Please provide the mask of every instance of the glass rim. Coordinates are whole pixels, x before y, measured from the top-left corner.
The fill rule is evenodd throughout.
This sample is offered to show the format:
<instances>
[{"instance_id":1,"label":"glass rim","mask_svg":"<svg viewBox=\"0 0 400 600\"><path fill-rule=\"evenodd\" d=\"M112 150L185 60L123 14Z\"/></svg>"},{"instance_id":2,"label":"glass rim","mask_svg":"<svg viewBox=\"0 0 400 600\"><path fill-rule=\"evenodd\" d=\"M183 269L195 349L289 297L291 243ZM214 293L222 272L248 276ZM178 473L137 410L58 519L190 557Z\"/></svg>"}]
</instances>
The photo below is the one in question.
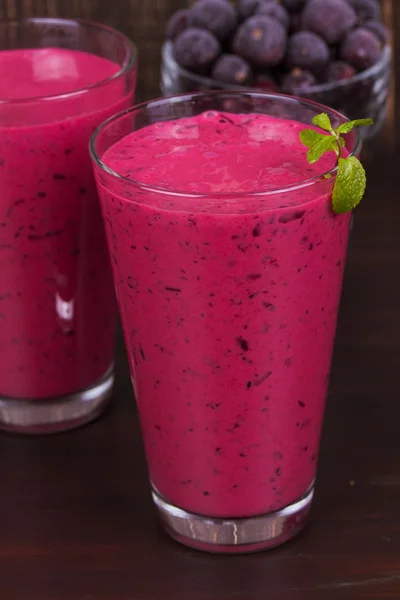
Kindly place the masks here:
<instances>
[{"instance_id":1,"label":"glass rim","mask_svg":"<svg viewBox=\"0 0 400 600\"><path fill-rule=\"evenodd\" d=\"M40 101L47 101L72 98L83 94L90 90L100 88L122 77L136 65L138 52L135 43L128 37L120 31L112 27L90 20L78 18L38 17L31 18L11 19L0 19L0 27L9 25L29 23L38 24L77 24L81 26L88 27L108 32L116 37L121 41L125 51L124 61L116 73L104 79L97 81L90 85L67 92L52 94L41 96L34 96L26 98L18 98L4 99L0 97L0 104L21 104ZM47 48L44 45L43 49Z\"/></svg>"},{"instance_id":2,"label":"glass rim","mask_svg":"<svg viewBox=\"0 0 400 600\"><path fill-rule=\"evenodd\" d=\"M246 197L262 197L282 193L288 193L315 185L326 179L332 180L337 175L337 165L331 169L323 172L308 179L285 186L281 186L259 191L237 192L217 192L213 193L187 192L159 187L141 182L127 177L118 173L106 165L99 156L96 149L96 142L100 134L114 123L127 116L138 112L152 106L156 107L162 105L170 103L188 102L195 98L216 97L227 97L231 99L237 97L248 97L268 100L268 99L306 105L327 113L335 116L343 122L349 122L348 118L334 109L310 100L288 95L253 91L223 90L200 92L181 94L151 100L137 104L110 117L99 126L92 135L89 144L89 152L94 165L114 179L136 189L155 194L183 198L207 198L236 199ZM353 147L348 156L358 156L361 150L362 141L359 133L356 128L352 130L355 138Z\"/></svg>"},{"instance_id":3,"label":"glass rim","mask_svg":"<svg viewBox=\"0 0 400 600\"><path fill-rule=\"evenodd\" d=\"M377 63L363 71L358 72L352 77L348 79L335 82L323 83L311 86L303 92L311 95L314 94L328 92L343 88L350 85L356 84L376 75L382 68L386 64L390 61L392 54L391 45L388 43L383 46L381 56ZM210 90L216 82L221 89L226 90L248 91L257 89L250 86L231 85L218 82L210 77L206 77L192 72L183 67L175 60L172 50L173 45L171 41L167 40L164 44L162 50L163 59L169 62L173 62L174 67L176 67L183 76L200 84L210 86Z\"/></svg>"}]
</instances>

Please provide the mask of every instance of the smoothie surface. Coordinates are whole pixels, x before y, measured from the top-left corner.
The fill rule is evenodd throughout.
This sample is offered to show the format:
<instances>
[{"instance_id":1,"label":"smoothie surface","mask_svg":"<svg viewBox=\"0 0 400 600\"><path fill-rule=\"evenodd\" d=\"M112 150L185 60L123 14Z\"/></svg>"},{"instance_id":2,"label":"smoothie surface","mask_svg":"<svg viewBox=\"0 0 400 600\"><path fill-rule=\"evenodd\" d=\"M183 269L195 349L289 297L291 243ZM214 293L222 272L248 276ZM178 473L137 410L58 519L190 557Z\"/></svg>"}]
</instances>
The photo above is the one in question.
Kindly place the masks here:
<instances>
[{"instance_id":1,"label":"smoothie surface","mask_svg":"<svg viewBox=\"0 0 400 600\"><path fill-rule=\"evenodd\" d=\"M103 162L117 173L137 182L175 192L201 194L237 194L261 192L300 183L329 171L335 166L336 157L333 152L325 155L316 163L310 166L306 157L307 150L300 141L299 132L308 126L302 123L261 114L235 114L210 111L197 116L153 124L130 134L111 147L103 157ZM296 193L298 204L307 201L310 192L305 188L303 193Z\"/></svg>"},{"instance_id":2,"label":"smoothie surface","mask_svg":"<svg viewBox=\"0 0 400 600\"><path fill-rule=\"evenodd\" d=\"M34 49L19 49L0 52L0 100L14 100L50 96L69 93L92 86L111 77L118 72L120 68L116 63L96 55L80 51L60 48L38 48Z\"/></svg>"}]
</instances>

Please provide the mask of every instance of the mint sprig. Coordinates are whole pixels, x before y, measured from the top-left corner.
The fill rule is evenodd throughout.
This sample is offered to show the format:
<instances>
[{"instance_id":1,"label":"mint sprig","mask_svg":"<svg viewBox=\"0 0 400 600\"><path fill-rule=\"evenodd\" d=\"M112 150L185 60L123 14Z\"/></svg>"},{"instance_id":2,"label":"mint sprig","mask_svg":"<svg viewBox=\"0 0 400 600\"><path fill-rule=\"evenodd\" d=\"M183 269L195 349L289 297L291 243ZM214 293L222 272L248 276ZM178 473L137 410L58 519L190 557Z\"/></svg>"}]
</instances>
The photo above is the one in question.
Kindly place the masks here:
<instances>
[{"instance_id":1,"label":"mint sprig","mask_svg":"<svg viewBox=\"0 0 400 600\"><path fill-rule=\"evenodd\" d=\"M373 119L360 119L342 123L339 127L333 128L329 117L325 112L313 117L312 123L328 133L321 133L313 129L305 129L300 132L300 141L308 148L307 159L310 164L317 162L326 152L332 151L336 153L338 161L337 168L337 174L332 196L332 207L335 213L342 214L353 210L360 202L364 194L366 186L366 173L360 161L354 156L343 157L343 151L345 147L345 141L342 135L348 133L355 127L373 125Z\"/></svg>"}]
</instances>

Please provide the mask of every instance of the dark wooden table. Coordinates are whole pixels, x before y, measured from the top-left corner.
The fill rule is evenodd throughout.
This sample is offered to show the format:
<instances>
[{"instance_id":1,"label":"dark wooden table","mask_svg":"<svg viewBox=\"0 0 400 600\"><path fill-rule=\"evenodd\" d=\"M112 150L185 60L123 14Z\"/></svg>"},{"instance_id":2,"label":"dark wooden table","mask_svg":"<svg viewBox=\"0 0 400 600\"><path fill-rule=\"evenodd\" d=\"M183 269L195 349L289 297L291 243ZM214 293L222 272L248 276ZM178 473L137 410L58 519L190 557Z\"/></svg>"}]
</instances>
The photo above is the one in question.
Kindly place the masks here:
<instances>
[{"instance_id":1,"label":"dark wooden table","mask_svg":"<svg viewBox=\"0 0 400 600\"><path fill-rule=\"evenodd\" d=\"M148 488L143 451L122 342L119 346L117 383L113 409L96 423L71 433L50 437L34 438L0 435L0 600L326 600L344 600L400 598L400 147L400 121L394 113L396 81L387 125L379 138L364 149L369 181L367 196L357 211L346 273L319 469L317 492L309 527L299 538L278 549L258 555L239 557L215 557L188 550L169 540L156 526ZM140 98L158 95L158 62L164 17L182 2L155 0L120 1L88 0L0 0L0 14L11 16L38 14L83 16L103 20L136 37L142 55ZM394 31L400 31L400 6L394 1ZM396 58L400 50L395 36Z\"/></svg>"}]
</instances>

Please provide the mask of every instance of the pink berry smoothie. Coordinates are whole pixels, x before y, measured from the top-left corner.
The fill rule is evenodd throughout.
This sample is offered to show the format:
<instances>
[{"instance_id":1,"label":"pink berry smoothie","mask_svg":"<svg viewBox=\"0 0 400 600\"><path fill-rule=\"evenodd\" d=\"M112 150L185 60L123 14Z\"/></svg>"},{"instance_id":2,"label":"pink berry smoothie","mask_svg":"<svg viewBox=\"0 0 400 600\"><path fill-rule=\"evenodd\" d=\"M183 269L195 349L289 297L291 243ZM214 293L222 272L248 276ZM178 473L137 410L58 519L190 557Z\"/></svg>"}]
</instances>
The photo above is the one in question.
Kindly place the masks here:
<instances>
[{"instance_id":1,"label":"pink berry smoothie","mask_svg":"<svg viewBox=\"0 0 400 600\"><path fill-rule=\"evenodd\" d=\"M0 396L30 399L41 399L68 394L84 389L100 380L114 362L115 304L111 272L97 195L88 152L88 143L93 130L109 116L132 104L132 93L125 91L125 82L117 78L97 87L92 86L116 74L120 68L116 63L89 53L57 48L0 51ZM76 90L82 90L80 94L68 95ZM62 94L56 98L42 98Z\"/></svg>"},{"instance_id":2,"label":"pink berry smoothie","mask_svg":"<svg viewBox=\"0 0 400 600\"><path fill-rule=\"evenodd\" d=\"M298 135L304 124L258 114L236 115L209 111L198 116L154 124L130 134L107 150L102 159L109 168L134 181L164 189L162 193L121 183L111 192L102 179L98 181L135 391L137 397L151 480L156 490L171 503L187 511L215 517L248 517L275 511L299 500L314 482L351 215L336 216L331 209L332 181L324 179L313 185L275 193L271 190L302 182L334 167L335 155L327 155L316 165L309 165Z\"/></svg>"}]
</instances>

